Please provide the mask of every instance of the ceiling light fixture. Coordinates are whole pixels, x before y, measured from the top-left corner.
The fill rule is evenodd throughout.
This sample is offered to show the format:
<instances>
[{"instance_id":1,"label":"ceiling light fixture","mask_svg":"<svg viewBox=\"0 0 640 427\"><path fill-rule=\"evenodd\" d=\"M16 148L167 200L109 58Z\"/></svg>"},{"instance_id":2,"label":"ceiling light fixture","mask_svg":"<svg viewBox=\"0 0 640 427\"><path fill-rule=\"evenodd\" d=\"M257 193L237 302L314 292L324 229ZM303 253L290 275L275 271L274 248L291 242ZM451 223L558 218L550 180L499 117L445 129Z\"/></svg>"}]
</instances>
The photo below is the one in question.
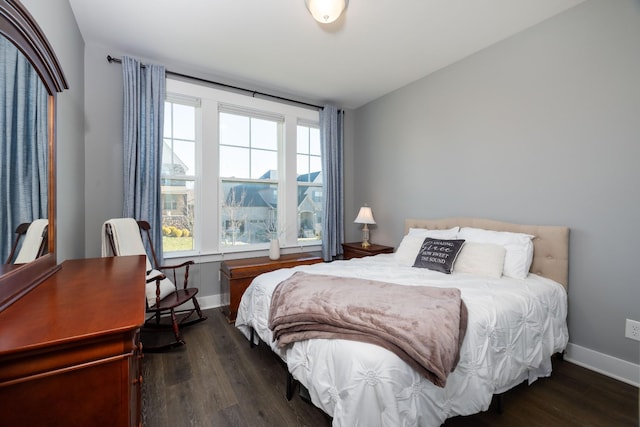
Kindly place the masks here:
<instances>
[{"instance_id":1,"label":"ceiling light fixture","mask_svg":"<svg viewBox=\"0 0 640 427\"><path fill-rule=\"evenodd\" d=\"M340 17L342 13L348 4L348 0L305 0L305 4L312 15L319 23L329 23L333 22Z\"/></svg>"}]
</instances>

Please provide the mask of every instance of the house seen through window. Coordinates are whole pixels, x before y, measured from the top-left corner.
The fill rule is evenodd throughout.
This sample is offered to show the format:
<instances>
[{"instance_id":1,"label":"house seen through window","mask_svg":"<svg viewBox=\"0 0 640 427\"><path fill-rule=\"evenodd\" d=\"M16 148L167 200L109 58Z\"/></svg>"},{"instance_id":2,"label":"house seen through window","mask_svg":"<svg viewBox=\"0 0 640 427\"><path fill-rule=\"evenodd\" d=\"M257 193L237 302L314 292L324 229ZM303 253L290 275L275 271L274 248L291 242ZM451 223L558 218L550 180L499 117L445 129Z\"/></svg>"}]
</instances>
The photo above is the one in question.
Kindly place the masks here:
<instances>
[{"instance_id":1,"label":"house seen through window","mask_svg":"<svg viewBox=\"0 0 640 427\"><path fill-rule=\"evenodd\" d=\"M298 239L312 241L321 238L322 230L323 197L322 182L322 164L319 128L298 124L297 129L297 153L298 219Z\"/></svg>"},{"instance_id":2,"label":"house seen through window","mask_svg":"<svg viewBox=\"0 0 640 427\"><path fill-rule=\"evenodd\" d=\"M194 251L194 239L193 234L194 226L196 166L195 167L196 148L195 129L196 123L195 118L196 106L165 101L164 140L162 154L161 182L162 218L163 250L166 252L185 251Z\"/></svg>"},{"instance_id":3,"label":"house seen through window","mask_svg":"<svg viewBox=\"0 0 640 427\"><path fill-rule=\"evenodd\" d=\"M265 249L271 239L278 238L282 247L321 244L323 203L321 154L317 111L244 96L190 83L168 80L165 113L161 193L162 200L163 250L166 255L188 253L213 253Z\"/></svg>"}]
</instances>

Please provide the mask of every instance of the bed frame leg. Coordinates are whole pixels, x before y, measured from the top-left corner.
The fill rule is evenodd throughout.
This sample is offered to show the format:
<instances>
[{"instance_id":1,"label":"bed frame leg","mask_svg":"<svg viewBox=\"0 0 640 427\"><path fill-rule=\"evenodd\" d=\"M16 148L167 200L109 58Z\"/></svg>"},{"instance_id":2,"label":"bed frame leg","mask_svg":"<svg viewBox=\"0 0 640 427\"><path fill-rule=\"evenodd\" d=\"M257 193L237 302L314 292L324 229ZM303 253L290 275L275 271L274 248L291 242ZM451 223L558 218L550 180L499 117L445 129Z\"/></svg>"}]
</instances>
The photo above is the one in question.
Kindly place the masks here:
<instances>
[{"instance_id":1,"label":"bed frame leg","mask_svg":"<svg viewBox=\"0 0 640 427\"><path fill-rule=\"evenodd\" d=\"M493 396L495 397L496 409L498 413L498 414L502 414L504 410L504 393L503 393Z\"/></svg>"},{"instance_id":2,"label":"bed frame leg","mask_svg":"<svg viewBox=\"0 0 640 427\"><path fill-rule=\"evenodd\" d=\"M252 348L256 347L255 343L254 342L254 328L252 327L250 327L250 348Z\"/></svg>"},{"instance_id":3,"label":"bed frame leg","mask_svg":"<svg viewBox=\"0 0 640 427\"><path fill-rule=\"evenodd\" d=\"M287 370L286 387L286 397L289 402L292 399L295 387L295 382L294 378L291 373L290 374Z\"/></svg>"}]
</instances>

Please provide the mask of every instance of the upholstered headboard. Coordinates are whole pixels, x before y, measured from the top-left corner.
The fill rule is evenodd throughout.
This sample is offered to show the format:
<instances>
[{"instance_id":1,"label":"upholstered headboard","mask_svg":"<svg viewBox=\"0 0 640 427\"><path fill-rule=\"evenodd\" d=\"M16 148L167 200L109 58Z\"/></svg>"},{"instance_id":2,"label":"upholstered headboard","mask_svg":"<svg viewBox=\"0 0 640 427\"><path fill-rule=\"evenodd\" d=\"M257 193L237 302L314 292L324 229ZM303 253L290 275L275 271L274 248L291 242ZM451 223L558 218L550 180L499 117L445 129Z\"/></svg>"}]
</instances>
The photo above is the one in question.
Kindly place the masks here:
<instances>
[{"instance_id":1,"label":"upholstered headboard","mask_svg":"<svg viewBox=\"0 0 640 427\"><path fill-rule=\"evenodd\" d=\"M569 227L557 226L523 225L485 219L470 218L445 218L432 220L426 219L405 219L405 235L410 228L447 229L457 226L464 227L472 227L498 231L505 231L530 234L536 236L533 240L534 248L534 254L530 272L553 280L561 284L568 290Z\"/></svg>"}]
</instances>

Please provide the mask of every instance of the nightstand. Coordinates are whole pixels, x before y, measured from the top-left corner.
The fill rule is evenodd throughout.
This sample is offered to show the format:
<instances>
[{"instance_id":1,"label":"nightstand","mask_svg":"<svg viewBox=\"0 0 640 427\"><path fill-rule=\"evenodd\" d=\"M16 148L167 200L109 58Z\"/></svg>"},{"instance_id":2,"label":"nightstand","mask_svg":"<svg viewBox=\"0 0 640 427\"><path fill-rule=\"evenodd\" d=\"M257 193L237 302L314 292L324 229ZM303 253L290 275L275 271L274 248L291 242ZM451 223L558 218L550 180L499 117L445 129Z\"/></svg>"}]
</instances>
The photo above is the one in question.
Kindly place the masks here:
<instances>
[{"instance_id":1,"label":"nightstand","mask_svg":"<svg viewBox=\"0 0 640 427\"><path fill-rule=\"evenodd\" d=\"M393 247L375 244L371 244L368 248L363 248L361 242L353 242L349 243L342 243L343 251L343 255L344 259L358 258L380 254L385 253L393 253L394 249Z\"/></svg>"},{"instance_id":2,"label":"nightstand","mask_svg":"<svg viewBox=\"0 0 640 427\"><path fill-rule=\"evenodd\" d=\"M222 310L230 324L236 319L238 309L242 295L251 283L254 278L260 274L276 270L282 268L289 268L301 265L308 265L323 262L322 257L317 253L297 253L293 254L284 254L277 260L272 260L268 257L261 257L230 260L221 262L220 275L220 283L222 294L228 297L227 304L223 306Z\"/></svg>"}]
</instances>

